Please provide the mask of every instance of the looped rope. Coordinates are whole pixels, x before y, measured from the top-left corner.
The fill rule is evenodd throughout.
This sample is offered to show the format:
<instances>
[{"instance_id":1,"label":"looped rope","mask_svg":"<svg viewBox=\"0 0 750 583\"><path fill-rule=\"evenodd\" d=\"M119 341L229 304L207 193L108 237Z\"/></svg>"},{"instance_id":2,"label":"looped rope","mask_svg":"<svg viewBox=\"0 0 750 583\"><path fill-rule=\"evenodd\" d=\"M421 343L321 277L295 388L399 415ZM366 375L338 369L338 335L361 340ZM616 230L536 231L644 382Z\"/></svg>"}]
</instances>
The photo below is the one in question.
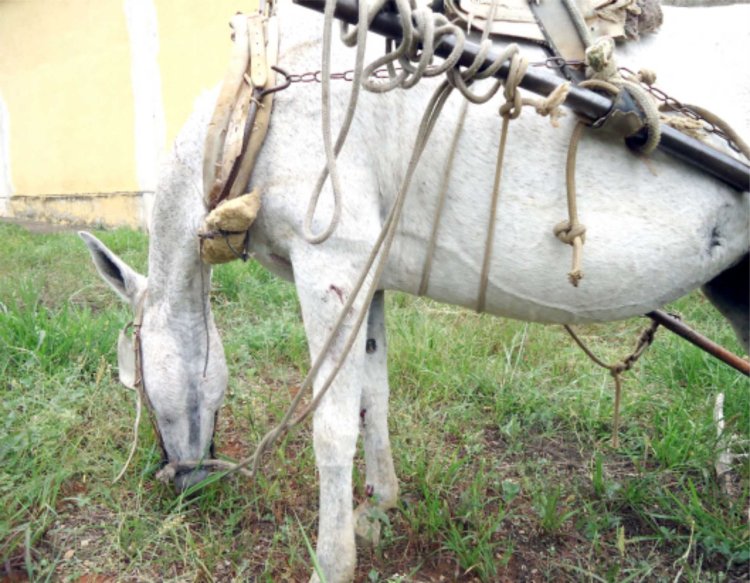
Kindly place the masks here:
<instances>
[{"instance_id":1,"label":"looped rope","mask_svg":"<svg viewBox=\"0 0 750 583\"><path fill-rule=\"evenodd\" d=\"M580 84L581 87L602 90L616 96L621 91L626 91L635 102L642 113L639 117L646 130L647 140L642 143L629 139L629 135L624 136L627 144L630 148L644 155L649 155L657 148L661 138L660 117L658 109L651 95L639 85L641 81L650 85L655 81L656 75L652 70L642 69L637 76L631 79L622 76L614 58L614 41L608 37L604 37L586 50L586 72L588 79Z\"/></svg>"},{"instance_id":2,"label":"looped rope","mask_svg":"<svg viewBox=\"0 0 750 583\"><path fill-rule=\"evenodd\" d=\"M627 91L637 104L643 113L644 124L647 134L647 138L645 142L641 144L627 138L626 139L627 146L644 155L649 155L657 149L661 139L661 125L660 115L657 107L649 93L636 83L625 81L622 84L622 88Z\"/></svg>"},{"instance_id":3,"label":"looped rope","mask_svg":"<svg viewBox=\"0 0 750 583\"><path fill-rule=\"evenodd\" d=\"M350 30L348 25L342 25L342 39L345 44L357 47L353 86L345 116L334 146L331 137L330 96L330 69L331 31L333 24L333 4L328 2L324 11L325 21L323 40L322 95L324 148L326 156L326 165L315 184L303 223L303 235L310 244L323 243L332 235L340 221L342 204L341 187L337 169L337 157L346 139L357 103L360 85L370 92L381 93L398 88L407 89L413 87L423 78L446 74L451 87L457 89L468 101L478 104L488 102L503 86L506 102L501 109L501 116L513 119L519 116L523 105L534 105L542 115L551 115L554 123L569 87L555 89L548 98L540 100L524 100L516 89L529 65L524 59L518 57L519 47L515 44L510 45L486 67L480 71L493 45L491 39L483 38L477 55L468 68L460 69L457 64L464 48L465 33L442 14L434 13L428 8L417 8L415 0L394 0L402 29L402 39L396 46L392 39L386 39L386 54L364 66L367 26L389 0L376 0L369 8L366 1L359 2L359 23ZM320 233L313 233L313 222L322 190L330 175L334 209L327 225ZM475 81L491 77L508 62L511 72L507 81L496 80L483 95L476 93L469 88ZM433 64L434 50L444 36L455 36L454 48L448 57L438 64ZM374 71L386 66L388 77L384 79L374 76ZM493 2L491 10L495 12L497 2Z\"/></svg>"}]
</instances>

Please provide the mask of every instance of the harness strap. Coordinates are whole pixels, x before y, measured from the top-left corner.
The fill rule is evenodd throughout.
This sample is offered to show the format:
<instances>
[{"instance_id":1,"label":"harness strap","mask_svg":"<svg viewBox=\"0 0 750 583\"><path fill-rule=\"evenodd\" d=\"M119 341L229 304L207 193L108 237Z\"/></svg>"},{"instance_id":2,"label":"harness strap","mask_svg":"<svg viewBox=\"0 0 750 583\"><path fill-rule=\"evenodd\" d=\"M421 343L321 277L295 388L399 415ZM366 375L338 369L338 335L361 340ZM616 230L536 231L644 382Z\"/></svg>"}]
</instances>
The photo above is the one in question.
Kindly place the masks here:
<instances>
[{"instance_id":1,"label":"harness strap","mask_svg":"<svg viewBox=\"0 0 750 583\"><path fill-rule=\"evenodd\" d=\"M231 19L230 24L233 30L233 38L234 44L230 59L230 63L221 88L213 114L208 126L208 130L205 141L203 165L203 176L204 200L209 208L212 208L211 203L217 199L222 187L221 183L217 181L217 177L223 165L223 151L231 115L234 109L238 92L243 82L244 75L249 62L248 43L248 31L245 15L237 14Z\"/></svg>"},{"instance_id":2,"label":"harness strap","mask_svg":"<svg viewBox=\"0 0 750 583\"><path fill-rule=\"evenodd\" d=\"M232 56L206 136L203 165L204 171L204 201L209 212L199 233L201 259L208 264L224 263L239 257L246 261L249 231L260 205L260 194L255 190L248 193L247 188L269 126L275 88L279 41L278 20L273 8L263 6L258 12L249 16L239 14L232 18L234 47Z\"/></svg>"},{"instance_id":3,"label":"harness strap","mask_svg":"<svg viewBox=\"0 0 750 583\"><path fill-rule=\"evenodd\" d=\"M278 22L275 14L267 16L263 11L251 15L237 14L231 20L234 45L229 65L206 135L203 164L204 200L208 209L212 210L224 200L236 198L244 192L268 128L273 100L271 89L276 79L274 68L278 55Z\"/></svg>"},{"instance_id":4,"label":"harness strap","mask_svg":"<svg viewBox=\"0 0 750 583\"><path fill-rule=\"evenodd\" d=\"M263 67L265 80L264 85L255 85L255 78L251 73L254 89L253 97L250 102L250 108L255 110L252 124L248 121L245 125L245 132L248 137L245 141L236 177L232 183L229 191L228 198L232 199L243 193L250 178L262 145L266 137L270 121L273 101L273 93L267 90L276 84L276 74L273 68L278 59L278 51L279 35L277 18L274 14L267 19L264 45L265 57L261 59L254 56L251 62ZM258 17L252 17L248 20L255 22L253 27L257 26ZM254 41L251 35L251 43Z\"/></svg>"}]
</instances>

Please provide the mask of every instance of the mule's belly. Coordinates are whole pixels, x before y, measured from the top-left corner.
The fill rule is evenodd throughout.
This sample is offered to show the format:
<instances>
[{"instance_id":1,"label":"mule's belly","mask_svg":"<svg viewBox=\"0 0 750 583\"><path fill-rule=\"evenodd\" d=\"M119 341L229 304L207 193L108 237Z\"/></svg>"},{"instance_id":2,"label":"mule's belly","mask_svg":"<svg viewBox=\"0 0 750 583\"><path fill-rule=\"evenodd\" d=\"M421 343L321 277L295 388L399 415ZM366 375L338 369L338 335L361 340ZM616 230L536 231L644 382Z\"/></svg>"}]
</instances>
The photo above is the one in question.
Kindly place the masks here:
<instances>
[{"instance_id":1,"label":"mule's belly","mask_svg":"<svg viewBox=\"0 0 750 583\"><path fill-rule=\"evenodd\" d=\"M480 156L468 144L456 161L456 174L451 178L445 210L439 220L438 235L426 295L443 302L476 308L488 229L493 223L494 233L485 311L498 315L539 322L564 323L613 320L643 314L693 290L732 264L748 250L748 194L737 193L687 166L658 152L648 160L629 152L620 142L587 135L580 149L576 173L578 214L587 231L582 264L584 277L577 288L568 282L573 249L553 236L553 225L568 218L564 174L564 157L573 122L569 120L553 131L547 122L529 114L511 128L496 218L490 222L490 204L494 165L484 158L495 155L495 149ZM423 172L414 182L420 186L410 193L382 286L418 294L423 276L428 244L435 221L435 203L439 177ZM445 157L437 147L424 156ZM445 145L445 136L436 136L435 143ZM544 147L533 144L544 134Z\"/></svg>"}]
</instances>

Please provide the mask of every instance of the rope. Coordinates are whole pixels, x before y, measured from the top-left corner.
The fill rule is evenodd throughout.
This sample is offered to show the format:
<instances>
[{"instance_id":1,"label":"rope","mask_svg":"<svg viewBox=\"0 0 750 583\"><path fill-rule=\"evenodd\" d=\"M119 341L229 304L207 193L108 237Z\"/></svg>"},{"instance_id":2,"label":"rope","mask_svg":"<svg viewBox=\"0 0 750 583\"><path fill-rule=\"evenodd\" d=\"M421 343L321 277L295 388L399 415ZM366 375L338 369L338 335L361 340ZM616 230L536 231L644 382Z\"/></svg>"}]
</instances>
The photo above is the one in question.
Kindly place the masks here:
<instances>
[{"instance_id":1,"label":"rope","mask_svg":"<svg viewBox=\"0 0 750 583\"><path fill-rule=\"evenodd\" d=\"M580 37L583 44L587 47L591 46L593 41L589 28L585 20L577 3L573 0L561 0L575 26L576 30Z\"/></svg>"},{"instance_id":2,"label":"rope","mask_svg":"<svg viewBox=\"0 0 750 583\"><path fill-rule=\"evenodd\" d=\"M479 284L476 311L481 312L485 311L487 289L490 269L505 150L507 142L509 121L520 116L523 106L533 106L539 115L550 116L554 126L560 113L559 108L565 100L570 88L570 83L561 84L545 98L522 98L518 88L528 67L528 61L520 56L518 45L510 44L498 59L482 73L478 72L478 64L484 60L491 44L488 39L489 27L483 31L477 58L468 69L462 72L452 68L447 74L450 81L462 94L466 99L459 114L459 118L452 142L447 165L444 172L432 230L423 266L422 276L418 293L423 296L428 288L440 219L443 209L459 135L463 128L466 111L466 102L481 104L489 101L503 86L505 102L500 108L499 112L503 120L494 177L488 225ZM510 60L508 77L503 81L498 79L483 95L470 91L468 80L487 78L495 73L499 63ZM487 21L492 21L497 5L497 1L493 1Z\"/></svg>"},{"instance_id":3,"label":"rope","mask_svg":"<svg viewBox=\"0 0 750 583\"><path fill-rule=\"evenodd\" d=\"M422 275L418 292L418 295L423 296L427 294L435 250L436 250L439 227L447 195L448 185L457 149L459 138L462 132L468 108L468 101L464 101L461 106L458 119L451 143L448 157L445 164L432 228L422 269Z\"/></svg>"},{"instance_id":4,"label":"rope","mask_svg":"<svg viewBox=\"0 0 750 583\"><path fill-rule=\"evenodd\" d=\"M566 193L568 212L568 219L557 223L553 228L554 235L561 241L573 247L572 270L568 273L569 281L574 287L578 286L580 281L583 277L582 262L582 248L585 241L586 227L578 221L577 204L577 197L575 177L575 172L578 146L586 125L579 121L574 128L569 145L566 163Z\"/></svg>"},{"instance_id":5,"label":"rope","mask_svg":"<svg viewBox=\"0 0 750 583\"><path fill-rule=\"evenodd\" d=\"M728 139L729 143L734 145L739 153L741 153L745 158L750 159L750 147L734 129L725 121L717 115L710 111L702 107L690 104L684 106L700 115L706 121L721 130Z\"/></svg>"},{"instance_id":6,"label":"rope","mask_svg":"<svg viewBox=\"0 0 750 583\"><path fill-rule=\"evenodd\" d=\"M326 164L316 183L309 201L303 224L303 235L310 244L318 244L327 240L337 227L341 216L341 190L336 161L339 153L345 142L349 132L358 100L364 63L367 27L358 27L356 38L358 49L356 53L352 87L344 118L334 146L332 143L332 136L330 106L330 93L331 41L333 21L333 11L335 3L327 1L324 14L323 54L321 91L323 139ZM312 233L312 224L322 189L330 174L334 201L333 215L327 228L317 235ZM363 1L359 3L359 21L368 18L367 2Z\"/></svg>"},{"instance_id":7,"label":"rope","mask_svg":"<svg viewBox=\"0 0 750 583\"><path fill-rule=\"evenodd\" d=\"M500 142L496 164L491 201L489 220L482 266L476 311L484 312L486 304L486 297L493 246L497 211L499 200L503 166L509 125L510 120L515 119L520 116L523 106L528 105L535 107L538 114L544 116L550 115L554 126L558 112L558 108L564 101L569 91L570 83L560 84L547 98L539 99L521 98L520 93L516 90L526 71L528 64L526 60L514 54L511 62L509 74L505 84L504 92L506 101L500 108L500 114L503 119Z\"/></svg>"},{"instance_id":8,"label":"rope","mask_svg":"<svg viewBox=\"0 0 750 583\"><path fill-rule=\"evenodd\" d=\"M634 350L620 362L613 364L607 364L597 357L585 344L569 325L562 326L589 358L597 365L608 370L615 381L615 396L613 420L612 446L615 448L619 447L620 410L622 386L621 374L630 370L646 350L653 342L659 323L654 321L640 334Z\"/></svg>"},{"instance_id":9,"label":"rope","mask_svg":"<svg viewBox=\"0 0 750 583\"><path fill-rule=\"evenodd\" d=\"M136 415L133 427L133 438L128 456L118 475L114 479L111 484L116 484L124 475L128 468L134 456L138 441L139 430L142 408L142 400L140 391L134 388L126 387L135 393L136 399Z\"/></svg>"},{"instance_id":10,"label":"rope","mask_svg":"<svg viewBox=\"0 0 750 583\"><path fill-rule=\"evenodd\" d=\"M605 39L587 50L587 75L592 77L580 83L580 87L601 91L615 96L623 90L627 91L645 115L646 141L640 144L626 138L626 142L633 149L644 155L648 155L656 149L661 139L659 111L648 92L635 81L624 79L620 74L613 57L613 44L610 39ZM556 224L553 228L553 233L560 241L573 247L572 266L568 274L569 282L577 288L584 275L582 264L582 252L585 241L586 229L578 220L575 174L578 149L586 123L579 121L574 128L569 144L566 165L566 194L569 218ZM653 82L655 74L649 71L643 71L637 81Z\"/></svg>"},{"instance_id":11,"label":"rope","mask_svg":"<svg viewBox=\"0 0 750 583\"><path fill-rule=\"evenodd\" d=\"M481 272L476 310L478 312L484 312L486 301L486 295L489 277L490 264L492 253L497 210L499 198L503 164L509 123L510 119L510 109L503 116L500 141L496 164L490 208L485 246ZM505 106L511 103L506 102Z\"/></svg>"},{"instance_id":12,"label":"rope","mask_svg":"<svg viewBox=\"0 0 750 583\"><path fill-rule=\"evenodd\" d=\"M476 58L468 68L461 70L456 66L464 48L465 34L461 28L451 23L445 15L433 13L428 7L417 8L414 0L394 0L402 28L402 39L396 47L392 39L386 39L386 53L364 67L364 60L367 26L382 8L389 0L376 0L370 8L365 1L359 3L359 24L350 32L347 25L342 25L342 39L345 44L357 47L353 84L344 120L338 134L336 142L332 147L330 113L330 73L331 31L333 24L333 7L330 1L326 4L323 42L324 56L321 75L323 132L326 165L316 183L309 201L303 224L303 235L310 244L320 244L327 240L335 230L341 218L342 196L336 161L350 128L359 95L360 84L369 92L382 93L398 88L407 89L416 85L421 79L446 74L450 82L470 102L479 104L489 101L503 85L503 80L496 80L484 94L474 93L469 87L474 81L491 77L505 64L518 53L518 46L512 43L485 70L480 70L493 45L489 38L483 38ZM322 189L330 175L333 197L333 212L326 228L320 233L313 233L312 226ZM433 63L434 49L445 35L456 37L455 45L449 56L437 65ZM514 95L513 118L520 114L520 106L527 103L516 92L516 83L505 82L505 96ZM375 71L383 67L387 69L388 77L383 79L374 75ZM524 61L519 73L519 82L527 66Z\"/></svg>"},{"instance_id":13,"label":"rope","mask_svg":"<svg viewBox=\"0 0 750 583\"><path fill-rule=\"evenodd\" d=\"M658 109L655 104L652 97L639 83L646 83L655 81L655 72L648 70L643 70L640 77L631 78L624 78L621 74L614 57L614 41L608 37L604 37L586 50L586 73L588 79L580 84L581 87L603 90L615 96L625 89L643 113L640 117L647 132L647 140L642 144L628 139L628 135L624 136L629 147L642 154L649 155L656 149L661 139L660 118Z\"/></svg>"},{"instance_id":14,"label":"rope","mask_svg":"<svg viewBox=\"0 0 750 583\"><path fill-rule=\"evenodd\" d=\"M635 101L644 114L643 118L647 134L647 140L642 144L638 144L633 141L626 138L627 145L636 151L644 155L649 155L655 151L659 144L661 139L661 128L659 111L650 94L638 84L630 81L624 80L621 87L625 87L629 94Z\"/></svg>"}]
</instances>

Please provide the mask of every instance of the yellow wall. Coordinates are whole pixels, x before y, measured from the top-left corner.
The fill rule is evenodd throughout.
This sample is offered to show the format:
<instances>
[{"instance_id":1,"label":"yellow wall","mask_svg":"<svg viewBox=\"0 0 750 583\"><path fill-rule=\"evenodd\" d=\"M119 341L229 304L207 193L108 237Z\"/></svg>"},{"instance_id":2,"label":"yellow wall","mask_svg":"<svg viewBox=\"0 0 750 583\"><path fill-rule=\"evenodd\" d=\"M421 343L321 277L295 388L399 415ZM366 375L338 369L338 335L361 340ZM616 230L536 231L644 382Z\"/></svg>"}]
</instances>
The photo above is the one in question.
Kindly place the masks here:
<instances>
[{"instance_id":1,"label":"yellow wall","mask_svg":"<svg viewBox=\"0 0 750 583\"><path fill-rule=\"evenodd\" d=\"M133 189L133 110L130 92L129 47L122 11L117 2L78 0L55 2L39 0L22 2L0 2L0 88L10 116L11 179L17 193L27 194L88 192Z\"/></svg>"},{"instance_id":2,"label":"yellow wall","mask_svg":"<svg viewBox=\"0 0 750 583\"><path fill-rule=\"evenodd\" d=\"M198 93L221 80L231 47L228 20L237 10L252 11L257 1L153 0L0 0L0 116L0 171L0 216L21 216L59 222L79 222L108 226L146 226L141 194L152 189L156 158L169 145L187 116ZM140 55L154 65L133 67L133 49L142 50L126 17L126 6L155 12L159 54ZM148 94L155 113L145 112L146 125L135 122L139 112L143 123L145 110L135 102L139 87ZM135 28L149 27L138 16ZM163 119L162 124L150 122L151 117Z\"/></svg>"},{"instance_id":3,"label":"yellow wall","mask_svg":"<svg viewBox=\"0 0 750 583\"><path fill-rule=\"evenodd\" d=\"M229 0L208 2L204 0L157 0L157 7L161 50L159 56L164 103L169 104L165 109L167 142L171 143L191 110L195 99L200 92L213 86L222 80L229 61L231 45L229 21L232 15L239 11L248 13L257 9L257 0Z\"/></svg>"}]
</instances>

